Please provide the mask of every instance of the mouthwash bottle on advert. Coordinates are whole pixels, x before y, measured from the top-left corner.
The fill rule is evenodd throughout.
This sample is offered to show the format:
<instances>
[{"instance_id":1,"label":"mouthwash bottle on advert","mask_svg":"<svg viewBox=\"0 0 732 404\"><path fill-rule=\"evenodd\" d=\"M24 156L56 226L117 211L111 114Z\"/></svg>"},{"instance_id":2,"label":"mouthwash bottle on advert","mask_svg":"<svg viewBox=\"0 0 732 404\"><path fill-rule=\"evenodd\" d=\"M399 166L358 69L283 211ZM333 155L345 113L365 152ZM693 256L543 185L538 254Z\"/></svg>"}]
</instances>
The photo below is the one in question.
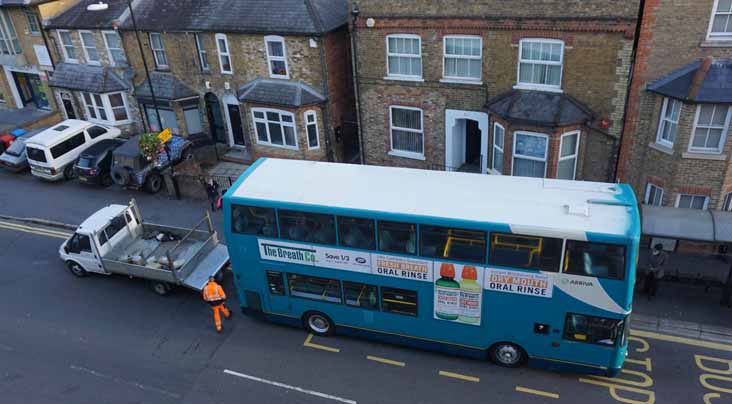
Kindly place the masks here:
<instances>
[{"instance_id":1,"label":"mouthwash bottle on advert","mask_svg":"<svg viewBox=\"0 0 732 404\"><path fill-rule=\"evenodd\" d=\"M440 269L440 277L435 283L435 314L438 318L446 320L457 320L460 313L459 303L460 291L460 284L454 280L455 276L455 269L453 265L448 263L442 263Z\"/></svg>"},{"instance_id":2,"label":"mouthwash bottle on advert","mask_svg":"<svg viewBox=\"0 0 732 404\"><path fill-rule=\"evenodd\" d=\"M461 286L459 298L459 309L460 307L459 321L465 323L476 324L480 322L481 312L481 304L482 289L480 285L477 281L477 269L473 266L464 266L461 275Z\"/></svg>"}]
</instances>

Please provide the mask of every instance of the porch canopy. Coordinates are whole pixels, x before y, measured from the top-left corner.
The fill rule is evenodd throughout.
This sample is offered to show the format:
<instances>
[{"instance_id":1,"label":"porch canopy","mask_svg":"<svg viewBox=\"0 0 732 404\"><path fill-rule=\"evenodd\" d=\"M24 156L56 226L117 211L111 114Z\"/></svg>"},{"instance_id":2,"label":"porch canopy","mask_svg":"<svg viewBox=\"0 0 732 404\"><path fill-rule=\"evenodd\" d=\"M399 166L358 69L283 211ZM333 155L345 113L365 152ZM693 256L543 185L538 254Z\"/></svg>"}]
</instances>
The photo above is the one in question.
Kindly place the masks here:
<instances>
[{"instance_id":1,"label":"porch canopy","mask_svg":"<svg viewBox=\"0 0 732 404\"><path fill-rule=\"evenodd\" d=\"M566 94L536 91L520 90L512 90L488 101L485 107L491 112L513 123L549 127L559 127L585 123L592 120L594 116L593 112L586 106Z\"/></svg>"},{"instance_id":2,"label":"porch canopy","mask_svg":"<svg viewBox=\"0 0 732 404\"><path fill-rule=\"evenodd\" d=\"M299 81L267 80L259 78L245 84L240 87L239 92L239 101L246 102L274 105L297 108L303 106L321 104L325 102L326 98L313 88Z\"/></svg>"},{"instance_id":3,"label":"porch canopy","mask_svg":"<svg viewBox=\"0 0 732 404\"><path fill-rule=\"evenodd\" d=\"M171 102L178 102L189 99L191 104L198 105L200 96L198 92L174 76L170 73L154 72L150 72L150 78L153 86L155 97L158 105L167 107L172 106ZM153 104L150 88L147 79L135 87L135 97L145 104Z\"/></svg>"},{"instance_id":4,"label":"porch canopy","mask_svg":"<svg viewBox=\"0 0 732 404\"><path fill-rule=\"evenodd\" d=\"M93 66L81 64L62 63L57 65L54 73L49 80L49 86L59 88L101 94L128 90L130 87L127 81L108 67L98 66Z\"/></svg>"},{"instance_id":5,"label":"porch canopy","mask_svg":"<svg viewBox=\"0 0 732 404\"><path fill-rule=\"evenodd\" d=\"M683 209L671 207L661 207L646 205L642 205L642 231L643 235L674 239L720 243L732 243L732 212L712 210Z\"/></svg>"}]
</instances>

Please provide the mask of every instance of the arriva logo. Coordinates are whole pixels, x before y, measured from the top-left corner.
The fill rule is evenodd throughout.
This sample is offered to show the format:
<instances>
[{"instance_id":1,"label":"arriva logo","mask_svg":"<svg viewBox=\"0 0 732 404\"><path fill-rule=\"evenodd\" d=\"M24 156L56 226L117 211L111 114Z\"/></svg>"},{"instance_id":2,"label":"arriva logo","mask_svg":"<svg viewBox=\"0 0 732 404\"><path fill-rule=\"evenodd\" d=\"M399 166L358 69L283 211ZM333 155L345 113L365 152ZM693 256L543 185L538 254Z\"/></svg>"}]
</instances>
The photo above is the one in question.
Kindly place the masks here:
<instances>
[{"instance_id":1,"label":"arriva logo","mask_svg":"<svg viewBox=\"0 0 732 404\"><path fill-rule=\"evenodd\" d=\"M594 286L593 282L589 281L577 280L572 280L569 282L571 285L582 286L592 287Z\"/></svg>"}]
</instances>

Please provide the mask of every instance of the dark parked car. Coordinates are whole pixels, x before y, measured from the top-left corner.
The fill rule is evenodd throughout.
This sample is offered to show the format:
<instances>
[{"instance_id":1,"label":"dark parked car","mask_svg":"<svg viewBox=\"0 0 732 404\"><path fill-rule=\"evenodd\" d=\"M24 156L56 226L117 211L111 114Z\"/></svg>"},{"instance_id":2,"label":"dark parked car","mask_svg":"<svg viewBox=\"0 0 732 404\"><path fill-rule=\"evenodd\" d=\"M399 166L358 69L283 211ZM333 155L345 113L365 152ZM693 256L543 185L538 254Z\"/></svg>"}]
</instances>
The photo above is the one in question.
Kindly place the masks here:
<instances>
[{"instance_id":1,"label":"dark parked car","mask_svg":"<svg viewBox=\"0 0 732 404\"><path fill-rule=\"evenodd\" d=\"M113 152L113 160L111 172L112 179L116 184L128 188L139 189L143 188L150 193L156 193L161 190L163 183L162 171L171 166L193 157L191 149L192 143L182 137L174 135L164 145L168 152L161 153L155 161L148 161L142 154L139 147L139 135L131 138Z\"/></svg>"},{"instance_id":2,"label":"dark parked car","mask_svg":"<svg viewBox=\"0 0 732 404\"><path fill-rule=\"evenodd\" d=\"M74 166L74 171L80 182L90 184L108 186L112 184L111 169L113 158L113 151L125 142L121 139L107 139L99 142L84 151L80 156Z\"/></svg>"}]
</instances>

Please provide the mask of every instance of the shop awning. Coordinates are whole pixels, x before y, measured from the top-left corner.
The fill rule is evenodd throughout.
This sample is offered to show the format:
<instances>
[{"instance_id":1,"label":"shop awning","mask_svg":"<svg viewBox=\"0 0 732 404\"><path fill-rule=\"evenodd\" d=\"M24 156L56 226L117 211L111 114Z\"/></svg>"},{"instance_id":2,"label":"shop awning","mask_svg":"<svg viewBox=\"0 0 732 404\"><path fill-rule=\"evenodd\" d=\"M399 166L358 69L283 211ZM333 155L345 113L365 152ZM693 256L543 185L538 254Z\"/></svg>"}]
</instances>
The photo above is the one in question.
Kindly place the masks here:
<instances>
[{"instance_id":1,"label":"shop awning","mask_svg":"<svg viewBox=\"0 0 732 404\"><path fill-rule=\"evenodd\" d=\"M95 93L108 93L128 90L130 87L126 81L116 73L107 67L86 65L80 64L62 63L57 65L55 71L49 81L49 86L58 88Z\"/></svg>"},{"instance_id":2,"label":"shop awning","mask_svg":"<svg viewBox=\"0 0 732 404\"><path fill-rule=\"evenodd\" d=\"M642 205L642 235L705 242L732 242L732 212L728 212L713 210L707 210L685 209L669 207L662 207Z\"/></svg>"}]
</instances>

